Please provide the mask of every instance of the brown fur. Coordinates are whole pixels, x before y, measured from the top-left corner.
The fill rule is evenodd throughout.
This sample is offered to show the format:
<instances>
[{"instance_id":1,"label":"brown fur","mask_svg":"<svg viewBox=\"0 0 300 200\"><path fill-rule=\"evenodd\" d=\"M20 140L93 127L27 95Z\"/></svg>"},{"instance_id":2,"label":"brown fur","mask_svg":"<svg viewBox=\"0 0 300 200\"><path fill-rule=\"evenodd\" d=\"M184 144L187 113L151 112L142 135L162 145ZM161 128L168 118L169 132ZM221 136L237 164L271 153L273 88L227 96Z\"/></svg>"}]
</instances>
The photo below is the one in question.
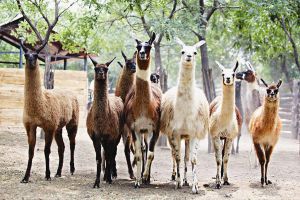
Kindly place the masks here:
<instances>
[{"instance_id":1,"label":"brown fur","mask_svg":"<svg viewBox=\"0 0 300 200\"><path fill-rule=\"evenodd\" d=\"M100 75L95 72L94 91L94 100L91 108L88 114L86 124L88 133L92 140L93 141L96 154L97 166L97 174L95 183L93 187L99 187L100 182L101 150L101 145L103 146L105 153L106 168L105 171L105 177L104 177L107 182L111 183L111 174L116 177L115 165L115 159L117 148L124 126L122 117L123 113L123 103L121 98L116 96L108 95L108 83L107 70L103 76ZM96 64L95 68L103 69L107 69L108 65L106 64ZM106 77L103 79L99 79L99 77Z\"/></svg>"},{"instance_id":2,"label":"brown fur","mask_svg":"<svg viewBox=\"0 0 300 200\"><path fill-rule=\"evenodd\" d=\"M278 113L279 105L279 93L278 93L275 101L270 101L268 96L266 94L264 101L263 106L259 107L253 114L250 121L249 128L253 141L254 145L261 167L261 181L262 187L264 184L268 185L272 182L267 178L267 174L268 164L270 160L271 155L276 144L279 138L282 124L281 125L281 120ZM276 85L272 85L267 88L272 89L277 89L280 85L277 87Z\"/></svg>"},{"instance_id":3,"label":"brown fur","mask_svg":"<svg viewBox=\"0 0 300 200\"><path fill-rule=\"evenodd\" d=\"M76 97L69 92L66 92L58 90L43 90L41 84L40 70L39 69L38 61L36 61L36 66L31 66L30 62L26 59L25 75L24 100L23 122L27 132L29 147L29 159L26 173L22 182L28 182L29 176L30 176L31 162L34 152L34 148L36 140L36 128L41 127L45 132L45 140L46 170L46 179L50 180L49 159L50 149L53 138L55 138L58 146L60 161L56 176L61 176L61 170L63 163L64 144L61 136L63 127L66 126L69 135L71 150L71 173L75 171L74 164L74 159L75 139L78 127L79 113L79 105Z\"/></svg>"},{"instance_id":4,"label":"brown fur","mask_svg":"<svg viewBox=\"0 0 300 200\"><path fill-rule=\"evenodd\" d=\"M135 143L135 158L137 162L137 172L136 176L135 187L140 187L141 173L143 173L143 180L149 183L150 181L150 170L152 161L154 157L154 147L159 136L160 105L162 93L159 87L155 84L151 84L150 80L144 80L138 77L138 74L143 70L149 73L150 56L150 52L151 48L146 48L146 60L140 60L140 51L138 52L136 57L137 61L137 70L135 82L134 86L130 91L126 98L124 105L124 115L127 126L133 134L132 136ZM147 157L146 170L144 174L143 170L140 174L140 166L143 155L141 151L142 141L139 137L144 137L143 133L150 133L150 131L154 131L153 132L149 147L149 151L151 154ZM148 43L151 47L151 45L155 38L155 33L149 41ZM140 41L136 40L138 45L142 45ZM146 153L144 156L145 159L148 150L146 146Z\"/></svg>"}]
</instances>

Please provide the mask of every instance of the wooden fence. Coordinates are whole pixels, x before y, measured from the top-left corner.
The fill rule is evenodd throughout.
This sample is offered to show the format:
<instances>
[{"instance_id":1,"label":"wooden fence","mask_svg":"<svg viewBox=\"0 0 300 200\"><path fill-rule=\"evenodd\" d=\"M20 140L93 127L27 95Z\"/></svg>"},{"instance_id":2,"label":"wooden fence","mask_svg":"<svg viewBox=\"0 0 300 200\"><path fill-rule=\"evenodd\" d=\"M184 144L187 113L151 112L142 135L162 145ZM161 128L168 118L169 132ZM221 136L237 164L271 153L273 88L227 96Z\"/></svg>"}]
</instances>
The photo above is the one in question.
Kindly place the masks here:
<instances>
[{"instance_id":1,"label":"wooden fence","mask_svg":"<svg viewBox=\"0 0 300 200\"><path fill-rule=\"evenodd\" d=\"M18 127L23 127L22 119L24 99L24 84L25 76L24 69L6 68L0 68L0 127L2 126L9 127L7 126ZM71 91L76 94L79 101L80 107L80 121L79 125L84 128L85 124L86 109L87 99L87 75L85 71L55 70L55 88L62 89L67 91Z\"/></svg>"}]
</instances>

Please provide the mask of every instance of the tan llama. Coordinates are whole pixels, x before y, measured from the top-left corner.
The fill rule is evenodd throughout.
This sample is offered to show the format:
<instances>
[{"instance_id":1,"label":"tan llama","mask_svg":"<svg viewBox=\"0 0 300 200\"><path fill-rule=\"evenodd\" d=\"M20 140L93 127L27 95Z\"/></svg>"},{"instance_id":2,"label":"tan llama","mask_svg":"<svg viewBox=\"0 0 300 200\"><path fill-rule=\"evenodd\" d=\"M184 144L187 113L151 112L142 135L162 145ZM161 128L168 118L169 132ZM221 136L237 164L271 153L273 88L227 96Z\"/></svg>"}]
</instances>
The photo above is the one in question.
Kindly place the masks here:
<instances>
[{"instance_id":1,"label":"tan llama","mask_svg":"<svg viewBox=\"0 0 300 200\"><path fill-rule=\"evenodd\" d=\"M250 132L252 136L253 142L259 162L261 166L261 183L262 187L265 183L267 185L272 183L267 177L268 163L269 165L270 158L276 144L279 138L282 124L281 125L281 120L278 113L280 100L279 95L279 88L282 82L280 79L277 85L275 84L267 85L263 79L261 79L265 86L267 87L264 99L263 105L256 110L253 114L250 120L249 127Z\"/></svg>"}]
</instances>

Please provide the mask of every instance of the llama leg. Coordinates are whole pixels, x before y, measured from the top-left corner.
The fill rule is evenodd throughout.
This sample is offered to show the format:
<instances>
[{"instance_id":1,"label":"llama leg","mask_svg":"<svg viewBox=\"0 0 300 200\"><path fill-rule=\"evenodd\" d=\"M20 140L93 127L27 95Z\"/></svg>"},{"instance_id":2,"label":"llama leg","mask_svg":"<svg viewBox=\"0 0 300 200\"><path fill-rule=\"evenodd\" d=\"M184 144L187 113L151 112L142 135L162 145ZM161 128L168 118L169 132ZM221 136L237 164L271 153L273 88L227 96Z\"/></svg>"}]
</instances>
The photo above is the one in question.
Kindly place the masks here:
<instances>
[{"instance_id":1,"label":"llama leg","mask_svg":"<svg viewBox=\"0 0 300 200\"><path fill-rule=\"evenodd\" d=\"M241 134L240 132L237 138L236 152L237 153L239 153L239 143L241 135Z\"/></svg>"},{"instance_id":2,"label":"llama leg","mask_svg":"<svg viewBox=\"0 0 300 200\"><path fill-rule=\"evenodd\" d=\"M29 155L27 167L24 178L22 179L21 183L28 183L30 175L32 163L32 160L34 156L34 152L36 141L36 126L25 125L26 130L27 134L29 147L28 154Z\"/></svg>"},{"instance_id":3,"label":"llama leg","mask_svg":"<svg viewBox=\"0 0 300 200\"><path fill-rule=\"evenodd\" d=\"M273 151L273 146L268 146L266 147L265 148L266 161L265 168L265 183L266 185L271 184L273 183L269 180L268 180L267 176L268 166L270 159L270 157Z\"/></svg>"},{"instance_id":4,"label":"llama leg","mask_svg":"<svg viewBox=\"0 0 300 200\"><path fill-rule=\"evenodd\" d=\"M197 175L196 171L197 155L199 147L199 140L196 138L194 138L190 140L191 152L190 151L191 156L192 172L193 177L192 188L192 193L197 194L199 190L198 183Z\"/></svg>"},{"instance_id":5,"label":"llama leg","mask_svg":"<svg viewBox=\"0 0 300 200\"><path fill-rule=\"evenodd\" d=\"M55 138L58 148L59 162L58 168L55 177L61 177L61 173L63 165L64 155L65 146L64 143L62 136L62 129L60 129L56 131Z\"/></svg>"},{"instance_id":6,"label":"llama leg","mask_svg":"<svg viewBox=\"0 0 300 200\"><path fill-rule=\"evenodd\" d=\"M222 184L226 185L230 185L230 183L228 181L228 174L227 172L228 168L228 164L230 153L230 151L233 141L232 139L226 138L224 145L224 155L223 159L224 171L224 183Z\"/></svg>"},{"instance_id":7,"label":"llama leg","mask_svg":"<svg viewBox=\"0 0 300 200\"><path fill-rule=\"evenodd\" d=\"M181 153L181 142L180 135L175 133L173 133L172 137L171 135L171 139L170 143L173 150L174 148L175 153L175 157L177 170L177 178L176 182L175 189L181 188L182 186L182 181L180 175L180 169Z\"/></svg>"},{"instance_id":8,"label":"llama leg","mask_svg":"<svg viewBox=\"0 0 300 200\"><path fill-rule=\"evenodd\" d=\"M45 143L44 152L46 164L46 167L45 178L48 182L49 181L51 180L50 173L51 173L50 170L49 162L50 162L49 156L51 153L51 146L53 138L53 134L54 135L56 131L45 131Z\"/></svg>"},{"instance_id":9,"label":"llama leg","mask_svg":"<svg viewBox=\"0 0 300 200\"><path fill-rule=\"evenodd\" d=\"M189 140L185 140L185 150L184 165L184 174L183 185L185 186L189 186L188 182L187 181L187 163L189 162L190 146L190 142Z\"/></svg>"},{"instance_id":10,"label":"llama leg","mask_svg":"<svg viewBox=\"0 0 300 200\"><path fill-rule=\"evenodd\" d=\"M147 140L145 137L148 137L143 134L141 134L141 140L142 156L142 168L141 175L142 177L145 170L145 167L147 155L146 155L148 147Z\"/></svg>"},{"instance_id":11,"label":"llama leg","mask_svg":"<svg viewBox=\"0 0 300 200\"><path fill-rule=\"evenodd\" d=\"M212 138L214 146L216 162L217 163L217 167L216 184L216 189L220 189L221 188L220 173L220 169L221 165L220 167L222 161L221 157L222 145L220 138L220 137L217 136L217 137Z\"/></svg>"},{"instance_id":12,"label":"llama leg","mask_svg":"<svg viewBox=\"0 0 300 200\"><path fill-rule=\"evenodd\" d=\"M66 127L68 134L70 145L70 171L71 175L73 175L75 171L74 160L74 155L76 142L75 139L77 134L78 126L79 125L73 124L68 124Z\"/></svg>"},{"instance_id":13,"label":"llama leg","mask_svg":"<svg viewBox=\"0 0 300 200\"><path fill-rule=\"evenodd\" d=\"M259 143L254 143L255 148L257 156L259 160L261 167L261 184L263 187L264 183L264 179L265 173L264 174L265 166L265 156L263 151Z\"/></svg>"},{"instance_id":14,"label":"llama leg","mask_svg":"<svg viewBox=\"0 0 300 200\"><path fill-rule=\"evenodd\" d=\"M96 175L96 179L93 188L98 187L99 189L100 185L100 181L101 167L101 149L100 138L98 138L95 134L94 132L93 137L93 138L92 138L95 151L96 155L97 171Z\"/></svg>"},{"instance_id":15,"label":"llama leg","mask_svg":"<svg viewBox=\"0 0 300 200\"><path fill-rule=\"evenodd\" d=\"M130 179L135 179L133 172L131 161L130 156L130 147L131 143L130 142L130 138L128 137L126 137L124 142L124 138L123 138L125 149L124 147L124 151L126 159L128 170L129 176L130 174Z\"/></svg>"},{"instance_id":16,"label":"llama leg","mask_svg":"<svg viewBox=\"0 0 300 200\"><path fill-rule=\"evenodd\" d=\"M173 164L172 162L173 166L172 164L173 168L172 171L171 180L173 181L177 180L175 179L176 177L176 161L175 157L176 157L175 153L175 149L173 148L171 143L172 137L168 136L168 140L170 145L172 148L171 147L172 160Z\"/></svg>"},{"instance_id":17,"label":"llama leg","mask_svg":"<svg viewBox=\"0 0 300 200\"><path fill-rule=\"evenodd\" d=\"M105 175L106 170L106 166L105 163L106 165L105 156L105 152L104 147L101 154L101 157L102 165L101 165L103 173L104 173L103 180L104 181L106 181L106 173Z\"/></svg>"},{"instance_id":18,"label":"llama leg","mask_svg":"<svg viewBox=\"0 0 300 200\"><path fill-rule=\"evenodd\" d=\"M150 184L151 167L154 157L154 151L155 145L157 141L159 136L159 132L157 131L158 132L153 132L153 134L150 141L149 148L149 155L147 156L146 169L146 170L143 176L143 182L146 184Z\"/></svg>"},{"instance_id":19,"label":"llama leg","mask_svg":"<svg viewBox=\"0 0 300 200\"><path fill-rule=\"evenodd\" d=\"M102 143L105 153L105 159L106 165L105 174L106 182L110 184L112 183L112 178L111 174L112 168L112 162L110 161L112 161L111 157L112 159L113 144L109 143L109 141L105 140L104 139Z\"/></svg>"},{"instance_id":20,"label":"llama leg","mask_svg":"<svg viewBox=\"0 0 300 200\"><path fill-rule=\"evenodd\" d=\"M141 167L142 153L141 144L142 140L141 134L137 133L136 134L133 130L132 134L135 147L135 158L137 167L136 168L136 173L135 188L139 188L141 183Z\"/></svg>"},{"instance_id":21,"label":"llama leg","mask_svg":"<svg viewBox=\"0 0 300 200\"><path fill-rule=\"evenodd\" d=\"M111 161L113 166L112 167L112 176L115 180L117 177L117 173L116 162L115 158L116 160L117 149L117 145L115 144L113 144L112 152Z\"/></svg>"}]
</instances>

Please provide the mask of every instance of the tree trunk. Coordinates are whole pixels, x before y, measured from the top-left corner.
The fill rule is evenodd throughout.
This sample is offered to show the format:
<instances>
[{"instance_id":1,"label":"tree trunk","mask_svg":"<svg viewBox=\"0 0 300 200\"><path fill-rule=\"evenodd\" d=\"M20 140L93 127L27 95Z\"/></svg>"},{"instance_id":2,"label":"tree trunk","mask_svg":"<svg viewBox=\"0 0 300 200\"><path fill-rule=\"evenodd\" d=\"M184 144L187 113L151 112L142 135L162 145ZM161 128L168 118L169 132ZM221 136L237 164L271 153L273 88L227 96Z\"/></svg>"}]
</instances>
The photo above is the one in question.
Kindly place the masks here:
<instances>
[{"instance_id":1,"label":"tree trunk","mask_svg":"<svg viewBox=\"0 0 300 200\"><path fill-rule=\"evenodd\" d=\"M286 64L286 55L280 55L281 65L281 69L284 74L285 74L286 80L287 80L290 91L293 92L293 83L290 77Z\"/></svg>"},{"instance_id":2,"label":"tree trunk","mask_svg":"<svg viewBox=\"0 0 300 200\"><path fill-rule=\"evenodd\" d=\"M154 43L155 53L155 71L158 72L159 72L160 78L160 85L163 92L164 93L167 89L165 85L165 71L162 65L161 52L160 45L161 44L156 42Z\"/></svg>"},{"instance_id":3,"label":"tree trunk","mask_svg":"<svg viewBox=\"0 0 300 200\"><path fill-rule=\"evenodd\" d=\"M44 85L45 89L53 89L54 87L54 72L52 71L52 67L50 63L51 61L51 55L49 51L48 45L46 45L45 50L46 48L45 63L44 80ZM40 138L43 139L45 138L45 134L43 130L44 129L41 129Z\"/></svg>"},{"instance_id":4,"label":"tree trunk","mask_svg":"<svg viewBox=\"0 0 300 200\"><path fill-rule=\"evenodd\" d=\"M202 72L203 84L203 89L209 102L209 103L216 97L215 88L212 76L212 69L209 68L209 62L207 49L207 45L206 43L200 47L201 55ZM208 137L208 153L212 153L213 152L212 148L210 134ZM205 40L205 37L201 36L199 36L198 39L201 40Z\"/></svg>"}]
</instances>

